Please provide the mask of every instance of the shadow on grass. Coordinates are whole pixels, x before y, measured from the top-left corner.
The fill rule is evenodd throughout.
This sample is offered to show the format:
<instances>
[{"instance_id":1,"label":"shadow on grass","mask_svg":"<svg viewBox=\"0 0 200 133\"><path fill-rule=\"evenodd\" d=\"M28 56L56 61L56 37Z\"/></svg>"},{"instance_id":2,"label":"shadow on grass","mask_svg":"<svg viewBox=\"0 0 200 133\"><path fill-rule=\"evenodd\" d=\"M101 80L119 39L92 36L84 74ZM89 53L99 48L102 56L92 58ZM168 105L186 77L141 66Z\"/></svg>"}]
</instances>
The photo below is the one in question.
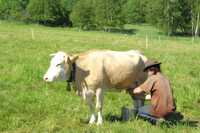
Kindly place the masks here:
<instances>
[{"instance_id":1,"label":"shadow on grass","mask_svg":"<svg viewBox=\"0 0 200 133\"><path fill-rule=\"evenodd\" d=\"M193 120L183 120L179 121L165 121L161 123L155 125L159 125L160 127L171 128L173 127L183 125L181 126L195 127L193 128L199 127L198 124L200 122Z\"/></svg>"},{"instance_id":2,"label":"shadow on grass","mask_svg":"<svg viewBox=\"0 0 200 133\"><path fill-rule=\"evenodd\" d=\"M106 121L113 122L122 121L121 117L115 116L117 115L113 115L110 113L106 115L105 118ZM85 119L81 118L80 121L80 123L84 124L88 124L89 122L89 120L90 118Z\"/></svg>"},{"instance_id":3,"label":"shadow on grass","mask_svg":"<svg viewBox=\"0 0 200 133\"><path fill-rule=\"evenodd\" d=\"M136 29L130 29L116 28L109 28L105 30L107 32L121 34L134 35L135 35L138 30Z\"/></svg>"},{"instance_id":4,"label":"shadow on grass","mask_svg":"<svg viewBox=\"0 0 200 133\"><path fill-rule=\"evenodd\" d=\"M180 37L192 37L193 36L192 33L188 33L176 32L177 33L172 33L171 36Z\"/></svg>"},{"instance_id":5,"label":"shadow on grass","mask_svg":"<svg viewBox=\"0 0 200 133\"><path fill-rule=\"evenodd\" d=\"M183 114L182 114L179 112L174 112L172 113L167 116L166 115L165 121L162 122L161 125L165 125L165 126L170 128L170 127L178 125L183 125L191 127L198 127L198 121L190 120L186 120L182 119L184 118Z\"/></svg>"},{"instance_id":6,"label":"shadow on grass","mask_svg":"<svg viewBox=\"0 0 200 133\"><path fill-rule=\"evenodd\" d=\"M121 116L113 115L110 113L109 113L105 115L105 120L110 122L114 122L121 121L122 122L123 121Z\"/></svg>"},{"instance_id":7,"label":"shadow on grass","mask_svg":"<svg viewBox=\"0 0 200 133\"><path fill-rule=\"evenodd\" d=\"M159 121L155 124L156 123L152 123L150 122L153 125L158 125L158 126L171 128L171 127L180 125L192 127L200 127L198 126L199 122L200 121L192 120L183 120L183 116L181 113L180 116L172 116L172 117L165 120L166 121L159 122ZM108 121L112 123L115 122L125 122L127 121L123 121L122 117L120 116L114 115L110 113L108 113L105 117L106 121ZM149 120L144 118L138 117L136 119L135 117L136 121L138 119L144 119L142 120L147 121L149 122ZM134 120L135 119L133 118L130 120Z\"/></svg>"}]
</instances>

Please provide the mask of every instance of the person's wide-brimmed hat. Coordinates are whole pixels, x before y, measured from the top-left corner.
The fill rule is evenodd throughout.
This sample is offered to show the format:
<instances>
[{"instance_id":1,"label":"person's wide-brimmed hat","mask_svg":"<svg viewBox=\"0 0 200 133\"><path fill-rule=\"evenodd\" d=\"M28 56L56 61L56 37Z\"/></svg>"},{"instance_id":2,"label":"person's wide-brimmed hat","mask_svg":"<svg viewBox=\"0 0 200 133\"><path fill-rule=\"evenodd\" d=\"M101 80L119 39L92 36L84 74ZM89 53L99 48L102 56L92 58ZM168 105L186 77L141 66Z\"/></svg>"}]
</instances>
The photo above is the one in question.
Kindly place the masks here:
<instances>
[{"instance_id":1,"label":"person's wide-brimmed hat","mask_svg":"<svg viewBox=\"0 0 200 133\"><path fill-rule=\"evenodd\" d=\"M144 71L145 71L150 68L152 67L159 66L160 66L161 62L156 61L152 60L148 60L145 64L145 66Z\"/></svg>"}]
</instances>

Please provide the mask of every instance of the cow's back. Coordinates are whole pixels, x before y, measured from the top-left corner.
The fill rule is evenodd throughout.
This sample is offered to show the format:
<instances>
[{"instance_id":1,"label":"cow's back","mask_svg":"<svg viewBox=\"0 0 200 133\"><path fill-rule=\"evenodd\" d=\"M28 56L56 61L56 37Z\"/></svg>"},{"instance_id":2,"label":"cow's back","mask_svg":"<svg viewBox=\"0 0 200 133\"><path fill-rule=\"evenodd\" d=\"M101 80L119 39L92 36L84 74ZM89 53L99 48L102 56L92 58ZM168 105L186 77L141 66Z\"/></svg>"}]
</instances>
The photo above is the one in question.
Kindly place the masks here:
<instances>
[{"instance_id":1,"label":"cow's back","mask_svg":"<svg viewBox=\"0 0 200 133\"><path fill-rule=\"evenodd\" d=\"M129 88L132 84L136 82L136 81L143 82L146 76L143 70L146 59L143 55L136 51L131 50L133 51L120 52L114 51L96 51L90 52L80 57L77 62L77 66L79 67L81 71L88 72L88 76L87 74L82 80L87 83L88 86L91 86L91 88L96 88L100 87L107 88L118 88L122 89L125 88ZM82 77L81 73L77 76Z\"/></svg>"},{"instance_id":2,"label":"cow's back","mask_svg":"<svg viewBox=\"0 0 200 133\"><path fill-rule=\"evenodd\" d=\"M111 51L107 53L109 56L106 55L104 62L105 72L107 76L107 79L112 87L121 89L126 88L128 88L133 84L137 82L138 82L139 85L141 81L142 83L146 77L146 74L143 72L145 59L138 51L134 51L120 52Z\"/></svg>"}]
</instances>

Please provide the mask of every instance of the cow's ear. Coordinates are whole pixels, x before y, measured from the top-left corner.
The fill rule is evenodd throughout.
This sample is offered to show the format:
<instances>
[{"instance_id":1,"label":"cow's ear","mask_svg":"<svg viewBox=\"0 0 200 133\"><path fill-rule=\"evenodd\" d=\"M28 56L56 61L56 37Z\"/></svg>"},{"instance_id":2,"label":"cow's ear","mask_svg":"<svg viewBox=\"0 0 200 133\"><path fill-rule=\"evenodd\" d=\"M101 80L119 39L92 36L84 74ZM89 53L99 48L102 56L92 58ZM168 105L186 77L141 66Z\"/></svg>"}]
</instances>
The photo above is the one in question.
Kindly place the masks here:
<instances>
[{"instance_id":1,"label":"cow's ear","mask_svg":"<svg viewBox=\"0 0 200 133\"><path fill-rule=\"evenodd\" d=\"M57 53L53 53L49 55L50 57L54 57L56 54Z\"/></svg>"},{"instance_id":2,"label":"cow's ear","mask_svg":"<svg viewBox=\"0 0 200 133\"><path fill-rule=\"evenodd\" d=\"M78 58L78 56L69 56L67 60L67 63L74 63Z\"/></svg>"},{"instance_id":3,"label":"cow's ear","mask_svg":"<svg viewBox=\"0 0 200 133\"><path fill-rule=\"evenodd\" d=\"M76 61L77 58L78 60L78 56L67 56L69 57L65 58L65 62L69 64L70 64Z\"/></svg>"}]
</instances>

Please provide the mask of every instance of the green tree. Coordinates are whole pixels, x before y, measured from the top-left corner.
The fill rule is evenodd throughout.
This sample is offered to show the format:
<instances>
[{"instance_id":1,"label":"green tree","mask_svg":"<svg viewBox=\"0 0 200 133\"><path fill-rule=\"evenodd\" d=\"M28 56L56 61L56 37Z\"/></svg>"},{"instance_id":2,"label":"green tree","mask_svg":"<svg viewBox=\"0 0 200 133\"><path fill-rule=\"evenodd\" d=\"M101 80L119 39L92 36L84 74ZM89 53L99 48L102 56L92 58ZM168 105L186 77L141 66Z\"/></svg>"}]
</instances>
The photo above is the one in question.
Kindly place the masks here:
<instances>
[{"instance_id":1,"label":"green tree","mask_svg":"<svg viewBox=\"0 0 200 133\"><path fill-rule=\"evenodd\" d=\"M161 25L162 23L162 19L163 15L165 18L166 16L164 16L163 6L163 0L146 0L145 3L145 22L156 25L157 26Z\"/></svg>"},{"instance_id":2,"label":"green tree","mask_svg":"<svg viewBox=\"0 0 200 133\"><path fill-rule=\"evenodd\" d=\"M10 14L10 12L11 4L9 2L11 1L4 0L0 0L0 19L8 19L8 18Z\"/></svg>"},{"instance_id":3,"label":"green tree","mask_svg":"<svg viewBox=\"0 0 200 133\"><path fill-rule=\"evenodd\" d=\"M167 1L166 6L166 11L164 15L166 14L166 17L163 21L167 30L168 34L175 34L179 33L184 34L189 34L191 31L191 22L192 18L191 11L191 2L190 4L189 0L169 0L171 1Z\"/></svg>"},{"instance_id":4,"label":"green tree","mask_svg":"<svg viewBox=\"0 0 200 133\"><path fill-rule=\"evenodd\" d=\"M71 14L70 17L73 23L73 25L85 30L95 29L93 28L95 28L94 19L94 5L93 0L79 0L74 6Z\"/></svg>"},{"instance_id":5,"label":"green tree","mask_svg":"<svg viewBox=\"0 0 200 133\"><path fill-rule=\"evenodd\" d=\"M61 0L30 0L29 4L27 8L27 9L30 15L30 19L33 21L43 24L48 25L65 25L68 21L68 17L61 5Z\"/></svg>"},{"instance_id":6,"label":"green tree","mask_svg":"<svg viewBox=\"0 0 200 133\"><path fill-rule=\"evenodd\" d=\"M123 14L125 17L126 23L130 23L128 24L135 23L144 23L145 21L146 9L146 5L148 4L144 3L147 1L143 0L127 0L123 7Z\"/></svg>"},{"instance_id":7,"label":"green tree","mask_svg":"<svg viewBox=\"0 0 200 133\"><path fill-rule=\"evenodd\" d=\"M192 20L191 24L192 22L191 26L192 25L191 29L192 33L192 35L197 36L200 34L199 32L200 28L199 29L200 23L200 0L191 0L190 2L192 10L191 11L192 16Z\"/></svg>"},{"instance_id":8,"label":"green tree","mask_svg":"<svg viewBox=\"0 0 200 133\"><path fill-rule=\"evenodd\" d=\"M192 2L189 0L150 0L147 2L147 6L146 13L147 11L146 18L146 22L151 23L163 29L168 35L183 34L191 34L192 20Z\"/></svg>"},{"instance_id":9,"label":"green tree","mask_svg":"<svg viewBox=\"0 0 200 133\"><path fill-rule=\"evenodd\" d=\"M0 0L0 18L3 19L8 19L21 20L25 20L27 16L26 7L29 1L30 0Z\"/></svg>"},{"instance_id":10,"label":"green tree","mask_svg":"<svg viewBox=\"0 0 200 133\"><path fill-rule=\"evenodd\" d=\"M76 26L77 26L83 29L103 29L105 30L109 28L107 27L122 27L125 21L124 22L124 17L122 14L122 7L125 0L79 0L75 5L72 11L71 17L70 17L75 27Z\"/></svg>"},{"instance_id":11,"label":"green tree","mask_svg":"<svg viewBox=\"0 0 200 133\"><path fill-rule=\"evenodd\" d=\"M72 11L73 7L78 0L61 0L61 9L63 18L62 16L63 21L62 19L62 21L67 22L65 24L69 26L72 26L72 21L70 19L70 14Z\"/></svg>"},{"instance_id":12,"label":"green tree","mask_svg":"<svg viewBox=\"0 0 200 133\"><path fill-rule=\"evenodd\" d=\"M96 0L95 5L95 23L99 29L105 29L107 27L122 27L124 25L125 21L122 11L125 0Z\"/></svg>"}]
</instances>

